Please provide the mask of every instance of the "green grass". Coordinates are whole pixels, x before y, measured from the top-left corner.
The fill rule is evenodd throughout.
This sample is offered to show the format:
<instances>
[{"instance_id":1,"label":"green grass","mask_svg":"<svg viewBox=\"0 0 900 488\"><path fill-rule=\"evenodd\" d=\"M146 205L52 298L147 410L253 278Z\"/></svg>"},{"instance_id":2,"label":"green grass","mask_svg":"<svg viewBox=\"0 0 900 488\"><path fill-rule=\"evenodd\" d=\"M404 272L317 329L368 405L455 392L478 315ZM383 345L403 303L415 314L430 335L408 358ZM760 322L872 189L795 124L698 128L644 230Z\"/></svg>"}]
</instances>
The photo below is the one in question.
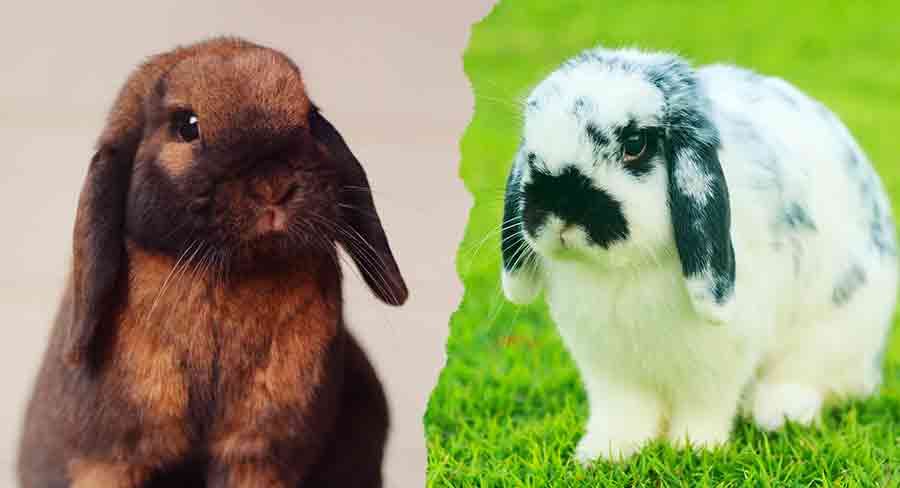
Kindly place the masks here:
<instances>
[{"instance_id":1,"label":"green grass","mask_svg":"<svg viewBox=\"0 0 900 488\"><path fill-rule=\"evenodd\" d=\"M542 304L518 308L505 302L499 288L499 235L504 181L520 136L519 104L530 88L571 55L599 43L609 46L631 45L678 52L696 63L731 62L783 77L830 106L848 124L876 164L896 202L900 196L900 2L862 3L764 1L730 6L723 2L506 1L475 26L463 61L477 98L474 117L462 140L462 178L475 199L457 263L466 291L459 309L452 317L447 362L425 415L429 452L428 483L430 487L547 486L719 486L723 487L900 486L900 334L894 332L886 356L886 382L879 397L830 408L820 430L790 426L782 432L766 434L745 422L737 423L731 443L712 452L677 451L659 442L624 464L601 464L586 470L570 460L585 421L587 405L578 374Z\"/></svg>"}]
</instances>

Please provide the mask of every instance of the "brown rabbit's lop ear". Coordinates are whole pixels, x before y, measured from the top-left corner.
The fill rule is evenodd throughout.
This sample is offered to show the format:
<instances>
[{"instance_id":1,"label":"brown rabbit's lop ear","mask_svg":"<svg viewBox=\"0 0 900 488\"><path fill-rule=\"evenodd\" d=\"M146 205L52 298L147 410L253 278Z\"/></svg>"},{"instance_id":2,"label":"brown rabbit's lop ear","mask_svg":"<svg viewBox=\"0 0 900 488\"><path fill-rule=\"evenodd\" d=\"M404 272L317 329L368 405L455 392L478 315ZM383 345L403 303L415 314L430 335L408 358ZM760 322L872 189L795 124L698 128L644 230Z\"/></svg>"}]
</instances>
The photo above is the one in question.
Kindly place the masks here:
<instances>
[{"instance_id":1,"label":"brown rabbit's lop ear","mask_svg":"<svg viewBox=\"0 0 900 488\"><path fill-rule=\"evenodd\" d=\"M310 128L313 136L324 146L337 168L340 181L340 209L345 228L340 231L338 240L354 261L372 292L381 300L390 305L402 305L408 297L408 290L391 250L386 236L375 208L369 184L364 169L335 128L317 109L313 108L310 114Z\"/></svg>"},{"instance_id":2,"label":"brown rabbit's lop ear","mask_svg":"<svg viewBox=\"0 0 900 488\"><path fill-rule=\"evenodd\" d=\"M101 147L93 157L80 195L73 236L74 262L72 278L73 306L73 316L66 336L64 349L65 359L72 364L82 364L90 359L90 353L101 322L109 313L115 302L117 286L125 260L124 234L126 201L132 170L131 157L109 147Z\"/></svg>"}]
</instances>

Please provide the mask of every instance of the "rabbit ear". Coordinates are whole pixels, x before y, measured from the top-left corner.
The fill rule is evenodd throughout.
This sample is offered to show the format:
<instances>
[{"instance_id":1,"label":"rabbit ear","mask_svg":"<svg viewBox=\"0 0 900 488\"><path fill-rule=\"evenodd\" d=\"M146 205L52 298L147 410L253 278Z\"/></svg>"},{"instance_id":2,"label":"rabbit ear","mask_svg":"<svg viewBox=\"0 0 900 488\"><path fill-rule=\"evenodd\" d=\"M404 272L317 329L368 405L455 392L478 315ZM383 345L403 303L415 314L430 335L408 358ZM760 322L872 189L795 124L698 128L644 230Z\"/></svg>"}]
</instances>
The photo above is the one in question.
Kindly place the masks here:
<instances>
[{"instance_id":1,"label":"rabbit ear","mask_svg":"<svg viewBox=\"0 0 900 488\"><path fill-rule=\"evenodd\" d=\"M351 257L371 290L380 300L391 305L402 305L408 297L408 290L391 250L386 236L375 208L369 184L363 168L333 125L314 108L310 116L311 133L327 150L337 168L340 181L340 202L345 228L341 230L338 240Z\"/></svg>"},{"instance_id":2,"label":"rabbit ear","mask_svg":"<svg viewBox=\"0 0 900 488\"><path fill-rule=\"evenodd\" d=\"M701 317L716 323L728 321L730 306L734 295L735 275L735 258L730 232L730 206L727 186L718 157L719 141L718 131L701 108L683 108L674 113L677 120L670 120L667 151L668 195L674 237L687 285L687 290L694 308Z\"/></svg>"},{"instance_id":3,"label":"rabbit ear","mask_svg":"<svg viewBox=\"0 0 900 488\"><path fill-rule=\"evenodd\" d=\"M73 290L74 296L73 317L68 330L64 352L67 360L72 363L80 363L87 360L101 321L107 316L114 305L117 286L125 260L124 235L125 208L132 167L131 157L108 147L102 147L92 159L80 196L76 217L73 240L74 249Z\"/></svg>"},{"instance_id":4,"label":"rabbit ear","mask_svg":"<svg viewBox=\"0 0 900 488\"><path fill-rule=\"evenodd\" d=\"M514 164L507 181L504 203L504 213L501 230L501 250L503 266L502 275L502 283L505 296L511 301L518 304L526 304L532 302L543 287L541 272L531 249L525 240L522 211L522 160L519 156Z\"/></svg>"}]
</instances>

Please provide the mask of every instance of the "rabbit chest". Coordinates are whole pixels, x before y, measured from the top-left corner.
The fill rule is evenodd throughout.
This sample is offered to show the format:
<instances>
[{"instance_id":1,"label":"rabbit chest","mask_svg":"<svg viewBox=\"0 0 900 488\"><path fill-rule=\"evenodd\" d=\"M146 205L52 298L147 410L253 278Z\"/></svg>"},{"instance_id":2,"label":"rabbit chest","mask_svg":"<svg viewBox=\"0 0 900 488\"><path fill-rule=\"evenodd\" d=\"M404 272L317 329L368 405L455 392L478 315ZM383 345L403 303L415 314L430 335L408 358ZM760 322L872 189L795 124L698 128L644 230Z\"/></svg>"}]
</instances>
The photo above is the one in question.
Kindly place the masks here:
<instances>
[{"instance_id":1,"label":"rabbit chest","mask_svg":"<svg viewBox=\"0 0 900 488\"><path fill-rule=\"evenodd\" d=\"M596 375L644 385L649 388L667 393L675 389L716 387L718 373L725 369L748 368L755 360L750 337L731 325L712 325L697 318L690 304L676 259L637 271L631 269L598 271L578 262L567 263L559 262L548 271L547 298L551 313L563 339L582 373L583 381L589 381Z\"/></svg>"},{"instance_id":2,"label":"rabbit chest","mask_svg":"<svg viewBox=\"0 0 900 488\"><path fill-rule=\"evenodd\" d=\"M186 423L196 432L214 432L231 427L214 424L291 412L303 412L315 395L322 395L322 384L332 378L340 341L340 282L324 283L303 272L285 271L277 276L231 280L227 286L201 274L204 267L177 269L172 261L132 250L130 254L129 291L107 350L109 355L108 382L114 384L151 424Z\"/></svg>"}]
</instances>

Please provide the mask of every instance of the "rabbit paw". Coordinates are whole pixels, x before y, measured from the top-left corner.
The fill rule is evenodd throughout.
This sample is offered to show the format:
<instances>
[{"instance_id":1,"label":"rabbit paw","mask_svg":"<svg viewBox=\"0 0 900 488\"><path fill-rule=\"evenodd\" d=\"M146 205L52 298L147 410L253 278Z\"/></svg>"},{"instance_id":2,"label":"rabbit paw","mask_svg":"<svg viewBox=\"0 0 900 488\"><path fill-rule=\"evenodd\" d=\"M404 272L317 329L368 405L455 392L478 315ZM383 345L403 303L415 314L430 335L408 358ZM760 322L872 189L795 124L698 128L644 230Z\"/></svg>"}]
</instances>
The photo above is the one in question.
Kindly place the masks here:
<instances>
[{"instance_id":1,"label":"rabbit paw","mask_svg":"<svg viewBox=\"0 0 900 488\"><path fill-rule=\"evenodd\" d=\"M696 419L691 423L673 423L668 437L672 445L677 448L685 448L690 447L704 449L710 449L722 445L728 441L730 434L730 423L721 421L713 422L702 419Z\"/></svg>"},{"instance_id":2,"label":"rabbit paw","mask_svg":"<svg viewBox=\"0 0 900 488\"><path fill-rule=\"evenodd\" d=\"M823 401L823 396L821 392L810 386L788 383L772 384L762 383L757 386L752 406L753 419L758 426L769 431L773 431L783 427L786 419L795 422L806 425L813 423L819 416Z\"/></svg>"},{"instance_id":3,"label":"rabbit paw","mask_svg":"<svg viewBox=\"0 0 900 488\"><path fill-rule=\"evenodd\" d=\"M600 459L614 462L623 461L627 459L640 450L643 445L651 439L647 438L637 438L633 439L623 438L616 438L609 436L588 431L579 442L574 455L576 461L583 466L588 467L594 462Z\"/></svg>"}]
</instances>

